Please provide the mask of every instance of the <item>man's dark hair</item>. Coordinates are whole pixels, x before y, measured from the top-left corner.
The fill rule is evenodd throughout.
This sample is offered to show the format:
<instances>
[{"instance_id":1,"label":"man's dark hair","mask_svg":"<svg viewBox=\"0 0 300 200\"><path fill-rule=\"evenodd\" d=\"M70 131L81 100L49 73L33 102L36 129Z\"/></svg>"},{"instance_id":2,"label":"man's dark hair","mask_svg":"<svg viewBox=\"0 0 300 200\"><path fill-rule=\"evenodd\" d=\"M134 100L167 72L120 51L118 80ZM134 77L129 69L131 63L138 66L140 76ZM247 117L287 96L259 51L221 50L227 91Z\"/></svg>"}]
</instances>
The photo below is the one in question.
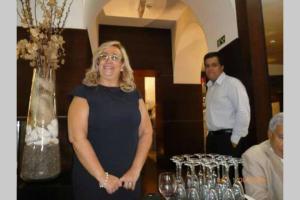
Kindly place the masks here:
<instances>
[{"instance_id":1,"label":"man's dark hair","mask_svg":"<svg viewBox=\"0 0 300 200\"><path fill-rule=\"evenodd\" d=\"M223 59L222 58L219 52L211 52L207 53L204 57L204 65L205 63L205 62L208 58L217 57L220 64L220 65L224 65Z\"/></svg>"}]
</instances>

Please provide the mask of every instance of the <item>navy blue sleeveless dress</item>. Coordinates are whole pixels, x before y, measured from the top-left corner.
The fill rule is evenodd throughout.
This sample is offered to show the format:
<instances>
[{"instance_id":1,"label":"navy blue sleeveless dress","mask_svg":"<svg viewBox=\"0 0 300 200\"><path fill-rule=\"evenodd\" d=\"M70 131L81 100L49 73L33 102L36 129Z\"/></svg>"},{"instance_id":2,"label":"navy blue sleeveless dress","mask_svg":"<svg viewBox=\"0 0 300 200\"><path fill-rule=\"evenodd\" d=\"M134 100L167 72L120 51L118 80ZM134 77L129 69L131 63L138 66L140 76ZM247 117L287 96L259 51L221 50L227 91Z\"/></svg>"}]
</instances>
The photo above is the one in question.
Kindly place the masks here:
<instances>
[{"instance_id":1,"label":"navy blue sleeveless dress","mask_svg":"<svg viewBox=\"0 0 300 200\"><path fill-rule=\"evenodd\" d=\"M78 85L71 94L71 97L78 96L86 99L89 106L88 129L88 138L104 170L113 175L120 177L129 169L134 159L136 153L138 142L138 130L141 119L139 108L139 102L140 95L137 90L128 93L123 91L118 87L108 87L100 85L94 87L90 87L83 85ZM136 200L140 199L141 193L141 183L140 178L137 182L135 191L127 190L121 186L114 194L108 194L104 188L99 188L97 180L89 174L85 168L81 164L74 153L72 177L74 199L79 200Z\"/></svg>"}]
</instances>

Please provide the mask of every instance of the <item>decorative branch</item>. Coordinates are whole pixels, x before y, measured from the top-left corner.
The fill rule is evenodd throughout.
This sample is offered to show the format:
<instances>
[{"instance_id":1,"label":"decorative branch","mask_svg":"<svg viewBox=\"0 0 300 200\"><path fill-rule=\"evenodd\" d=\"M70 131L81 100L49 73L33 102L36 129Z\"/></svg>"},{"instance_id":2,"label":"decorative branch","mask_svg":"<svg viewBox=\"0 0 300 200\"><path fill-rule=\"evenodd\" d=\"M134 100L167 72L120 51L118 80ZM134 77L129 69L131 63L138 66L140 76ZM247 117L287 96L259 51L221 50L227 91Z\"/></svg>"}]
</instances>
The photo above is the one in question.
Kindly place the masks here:
<instances>
[{"instance_id":1,"label":"decorative branch","mask_svg":"<svg viewBox=\"0 0 300 200\"><path fill-rule=\"evenodd\" d=\"M26 28L30 35L30 40L23 39L19 41L17 45L17 57L30 61L30 66L35 67L42 68L43 71L49 71L44 69L50 68L57 69L59 65L64 63L65 49L64 51L63 45L65 42L61 34L65 25L68 16L70 12L70 8L73 1L67 6L67 0L64 0L61 9L57 4L56 0L35 0L33 5L35 10L33 10L30 4L31 0L19 0L20 4L20 8L17 8L17 13L21 20L23 27ZM38 21L37 14L37 7L39 6L42 12L42 19ZM64 16L62 11L66 11ZM32 11L35 11L33 16Z\"/></svg>"},{"instance_id":2,"label":"decorative branch","mask_svg":"<svg viewBox=\"0 0 300 200\"><path fill-rule=\"evenodd\" d=\"M64 20L61 28L60 29L59 34L62 34L63 28L64 27L68 16L70 11L70 8L73 2L73 0L71 0L71 1L68 7Z\"/></svg>"},{"instance_id":3,"label":"decorative branch","mask_svg":"<svg viewBox=\"0 0 300 200\"><path fill-rule=\"evenodd\" d=\"M29 1L31 0L27 0L25 1L26 5L26 11L28 16L29 24L30 22L30 27L33 27L33 20L31 8L30 3Z\"/></svg>"},{"instance_id":4,"label":"decorative branch","mask_svg":"<svg viewBox=\"0 0 300 200\"><path fill-rule=\"evenodd\" d=\"M61 16L58 21L57 26L57 31L60 27L61 20L63 15L67 0L64 0L63 4L62 2L61 12Z\"/></svg>"},{"instance_id":5,"label":"decorative branch","mask_svg":"<svg viewBox=\"0 0 300 200\"><path fill-rule=\"evenodd\" d=\"M35 25L38 26L37 22L36 9L36 0L35 2L34 9L35 7L34 11L35 10L34 14L35 18Z\"/></svg>"},{"instance_id":6,"label":"decorative branch","mask_svg":"<svg viewBox=\"0 0 300 200\"><path fill-rule=\"evenodd\" d=\"M21 7L22 16L24 17L21 17L21 23L27 23L23 25L26 25L28 28L30 26L28 20L28 18L26 16L26 7L25 2L22 1L24 0L20 0L22 8Z\"/></svg>"}]
</instances>

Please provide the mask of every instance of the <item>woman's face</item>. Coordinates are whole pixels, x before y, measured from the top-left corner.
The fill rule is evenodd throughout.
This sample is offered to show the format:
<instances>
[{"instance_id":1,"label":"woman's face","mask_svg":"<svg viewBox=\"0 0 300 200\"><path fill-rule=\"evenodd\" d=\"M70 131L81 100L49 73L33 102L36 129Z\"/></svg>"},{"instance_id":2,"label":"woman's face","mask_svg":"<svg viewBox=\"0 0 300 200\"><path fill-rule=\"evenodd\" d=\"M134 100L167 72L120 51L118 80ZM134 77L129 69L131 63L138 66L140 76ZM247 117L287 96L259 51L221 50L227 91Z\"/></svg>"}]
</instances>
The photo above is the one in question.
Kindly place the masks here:
<instances>
[{"instance_id":1,"label":"woman's face","mask_svg":"<svg viewBox=\"0 0 300 200\"><path fill-rule=\"evenodd\" d=\"M106 48L105 48L103 52L100 55L97 61L97 64L99 68L100 78L101 81L118 82L119 80L121 71L123 71L123 64L121 51L117 47L113 46L111 46Z\"/></svg>"}]
</instances>

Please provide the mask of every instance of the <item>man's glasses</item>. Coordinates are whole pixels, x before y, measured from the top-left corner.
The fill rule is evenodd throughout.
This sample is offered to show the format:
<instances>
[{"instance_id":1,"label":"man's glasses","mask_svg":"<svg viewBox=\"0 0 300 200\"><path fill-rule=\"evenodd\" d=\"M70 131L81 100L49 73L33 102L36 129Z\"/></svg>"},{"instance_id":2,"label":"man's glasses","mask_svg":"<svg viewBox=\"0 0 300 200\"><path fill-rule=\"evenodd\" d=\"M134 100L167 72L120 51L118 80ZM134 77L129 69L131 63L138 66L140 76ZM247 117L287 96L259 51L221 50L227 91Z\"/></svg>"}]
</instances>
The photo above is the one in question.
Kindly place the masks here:
<instances>
[{"instance_id":1,"label":"man's glasses","mask_svg":"<svg viewBox=\"0 0 300 200\"><path fill-rule=\"evenodd\" d=\"M101 61L105 61L103 60L107 61L109 59L113 61L117 62L121 61L122 57L115 54L110 54L112 55L106 54L100 54L99 56L99 60Z\"/></svg>"}]
</instances>

